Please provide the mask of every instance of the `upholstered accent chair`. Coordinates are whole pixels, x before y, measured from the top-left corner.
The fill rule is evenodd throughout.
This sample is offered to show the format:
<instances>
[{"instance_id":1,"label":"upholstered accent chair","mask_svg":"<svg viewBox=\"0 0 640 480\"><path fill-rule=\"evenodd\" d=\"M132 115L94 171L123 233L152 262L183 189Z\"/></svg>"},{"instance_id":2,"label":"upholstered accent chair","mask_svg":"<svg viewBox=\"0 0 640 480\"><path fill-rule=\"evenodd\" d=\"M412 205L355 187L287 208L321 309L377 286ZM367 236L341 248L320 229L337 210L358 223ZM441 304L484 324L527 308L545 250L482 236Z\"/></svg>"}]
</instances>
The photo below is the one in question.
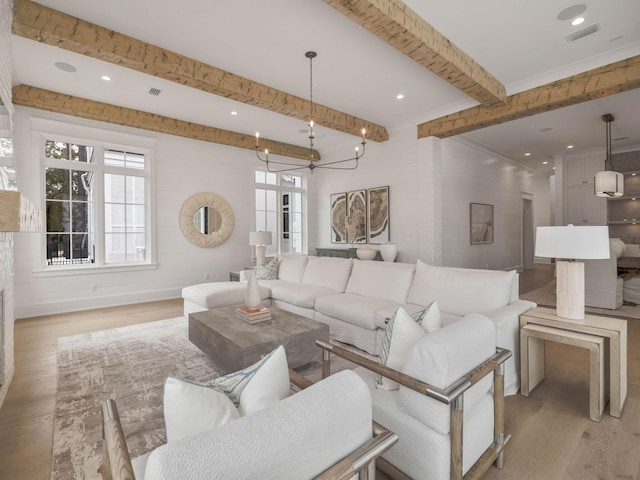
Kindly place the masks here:
<instances>
[{"instance_id":1,"label":"upholstered accent chair","mask_svg":"<svg viewBox=\"0 0 640 480\"><path fill-rule=\"evenodd\" d=\"M330 372L330 355L334 354L360 365L355 371L365 380L372 394L374 421L398 434L400 440L377 461L377 468L392 478L442 480L479 479L493 464L500 469L504 465L503 449L510 436L504 432L504 362L512 356L511 351L495 347L495 327L491 321L483 315L471 314L454 323L422 337L409 353L401 370L394 370L334 343L319 341L315 342L323 349L323 376ZM398 390L379 389L376 375L381 375L398 383Z\"/></svg>"},{"instance_id":2,"label":"upholstered accent chair","mask_svg":"<svg viewBox=\"0 0 640 480\"><path fill-rule=\"evenodd\" d=\"M353 371L345 370L315 384L291 370L290 381L303 390L271 406L203 432L168 443L154 450L148 457L143 475L132 465L127 448L125 437L114 400L110 399L103 403L104 446L103 467L105 479L126 480L154 479L159 480L253 478L299 479L303 478L336 479L366 478L375 467L375 460L399 439L396 435L372 421L371 397L365 384Z\"/></svg>"}]
</instances>

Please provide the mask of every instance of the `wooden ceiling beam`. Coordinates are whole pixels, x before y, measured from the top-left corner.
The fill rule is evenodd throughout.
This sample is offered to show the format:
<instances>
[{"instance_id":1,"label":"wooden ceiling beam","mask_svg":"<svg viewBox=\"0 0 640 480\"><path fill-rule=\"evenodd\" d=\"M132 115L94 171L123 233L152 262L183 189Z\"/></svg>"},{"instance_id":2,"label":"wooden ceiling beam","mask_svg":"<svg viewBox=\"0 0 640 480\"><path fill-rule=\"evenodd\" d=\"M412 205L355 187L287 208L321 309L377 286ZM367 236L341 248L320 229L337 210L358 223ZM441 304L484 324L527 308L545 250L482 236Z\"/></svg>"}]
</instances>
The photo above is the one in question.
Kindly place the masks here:
<instances>
[{"instance_id":1,"label":"wooden ceiling beam","mask_svg":"<svg viewBox=\"0 0 640 480\"><path fill-rule=\"evenodd\" d=\"M310 101L175 53L27 0L15 0L12 32L16 35L98 59L234 100L308 122L311 109ZM314 104L314 120L316 124L342 132L360 137L362 128L366 129L368 139L378 142L387 141L389 137L386 127L322 105Z\"/></svg>"},{"instance_id":2,"label":"wooden ceiling beam","mask_svg":"<svg viewBox=\"0 0 640 480\"><path fill-rule=\"evenodd\" d=\"M25 85L16 85L12 91L14 104L120 125L220 144L250 150L255 150L255 136L221 129L184 121L155 114L85 99ZM271 154L280 155L298 159L309 160L309 148L292 145L263 138L260 138L260 150L267 148ZM319 153L314 152L315 161L320 159Z\"/></svg>"},{"instance_id":3,"label":"wooden ceiling beam","mask_svg":"<svg viewBox=\"0 0 640 480\"><path fill-rule=\"evenodd\" d=\"M545 112L635 89L640 87L640 56L636 56L569 77L509 96L505 105L491 107L477 106L439 118L418 125L418 138L433 136L441 138L449 137Z\"/></svg>"},{"instance_id":4,"label":"wooden ceiling beam","mask_svg":"<svg viewBox=\"0 0 640 480\"><path fill-rule=\"evenodd\" d=\"M485 106L503 103L507 97L505 87L480 65L446 38L400 0L323 0L329 5L432 72Z\"/></svg>"}]
</instances>

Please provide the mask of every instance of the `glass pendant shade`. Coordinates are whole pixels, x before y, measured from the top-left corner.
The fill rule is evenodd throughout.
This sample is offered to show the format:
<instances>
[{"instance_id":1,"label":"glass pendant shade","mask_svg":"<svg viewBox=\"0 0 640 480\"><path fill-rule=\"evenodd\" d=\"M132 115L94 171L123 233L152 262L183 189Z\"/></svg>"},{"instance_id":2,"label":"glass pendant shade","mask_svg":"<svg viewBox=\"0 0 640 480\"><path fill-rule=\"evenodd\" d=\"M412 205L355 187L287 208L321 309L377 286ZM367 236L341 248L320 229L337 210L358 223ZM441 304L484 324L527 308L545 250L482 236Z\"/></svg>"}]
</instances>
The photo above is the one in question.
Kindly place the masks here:
<instances>
[{"instance_id":1,"label":"glass pendant shade","mask_svg":"<svg viewBox=\"0 0 640 480\"><path fill-rule=\"evenodd\" d=\"M594 182L595 194L600 197L610 198L623 196L624 192L624 178L622 174L614 171L608 170L610 171L601 171L596 173Z\"/></svg>"}]
</instances>

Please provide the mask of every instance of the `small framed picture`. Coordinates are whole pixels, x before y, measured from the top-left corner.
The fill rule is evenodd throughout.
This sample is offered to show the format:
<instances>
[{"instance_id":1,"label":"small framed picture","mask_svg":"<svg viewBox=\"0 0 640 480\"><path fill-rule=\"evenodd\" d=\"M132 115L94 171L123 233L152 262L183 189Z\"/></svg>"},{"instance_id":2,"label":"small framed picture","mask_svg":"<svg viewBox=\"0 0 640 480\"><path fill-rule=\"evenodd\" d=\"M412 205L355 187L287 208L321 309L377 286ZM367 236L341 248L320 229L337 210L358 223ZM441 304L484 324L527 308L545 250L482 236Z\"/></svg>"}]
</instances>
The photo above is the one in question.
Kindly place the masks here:
<instances>
[{"instance_id":1,"label":"small framed picture","mask_svg":"<svg viewBox=\"0 0 640 480\"><path fill-rule=\"evenodd\" d=\"M494 217L493 212L494 206L489 204L470 203L470 244L484 244L493 243L494 239Z\"/></svg>"}]
</instances>

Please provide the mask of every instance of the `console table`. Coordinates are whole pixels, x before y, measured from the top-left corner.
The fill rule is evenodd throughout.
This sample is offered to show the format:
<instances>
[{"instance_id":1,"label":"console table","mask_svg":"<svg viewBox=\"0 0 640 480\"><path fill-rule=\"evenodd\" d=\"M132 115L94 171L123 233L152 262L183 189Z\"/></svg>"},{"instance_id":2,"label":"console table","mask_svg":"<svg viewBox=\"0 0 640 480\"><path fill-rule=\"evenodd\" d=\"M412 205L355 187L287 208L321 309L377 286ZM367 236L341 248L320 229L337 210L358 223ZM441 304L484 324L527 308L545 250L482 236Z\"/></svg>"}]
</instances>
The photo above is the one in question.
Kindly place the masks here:
<instances>
[{"instance_id":1,"label":"console table","mask_svg":"<svg viewBox=\"0 0 640 480\"><path fill-rule=\"evenodd\" d=\"M357 248L349 248L345 249L333 248L316 248L316 255L319 256L331 257L350 258L357 258ZM383 260L379 250L373 260L379 261Z\"/></svg>"},{"instance_id":2,"label":"console table","mask_svg":"<svg viewBox=\"0 0 640 480\"><path fill-rule=\"evenodd\" d=\"M584 320L568 320L557 316L554 309L538 307L520 316L521 336L522 341L521 348L521 394L527 396L544 377L544 340L551 340L597 350L595 346L603 341L601 350L604 355L603 362L600 366L592 365L590 380L590 393L600 396L600 392L595 393L596 385L592 385L602 373L594 370L608 369L610 415L619 418L623 410L627 394L627 324L626 320L586 313ZM596 353L592 353L593 361L598 362L595 357ZM593 407L596 399L592 397L591 406ZM542 330L533 326L543 326ZM531 328L525 329L528 324Z\"/></svg>"}]
</instances>

